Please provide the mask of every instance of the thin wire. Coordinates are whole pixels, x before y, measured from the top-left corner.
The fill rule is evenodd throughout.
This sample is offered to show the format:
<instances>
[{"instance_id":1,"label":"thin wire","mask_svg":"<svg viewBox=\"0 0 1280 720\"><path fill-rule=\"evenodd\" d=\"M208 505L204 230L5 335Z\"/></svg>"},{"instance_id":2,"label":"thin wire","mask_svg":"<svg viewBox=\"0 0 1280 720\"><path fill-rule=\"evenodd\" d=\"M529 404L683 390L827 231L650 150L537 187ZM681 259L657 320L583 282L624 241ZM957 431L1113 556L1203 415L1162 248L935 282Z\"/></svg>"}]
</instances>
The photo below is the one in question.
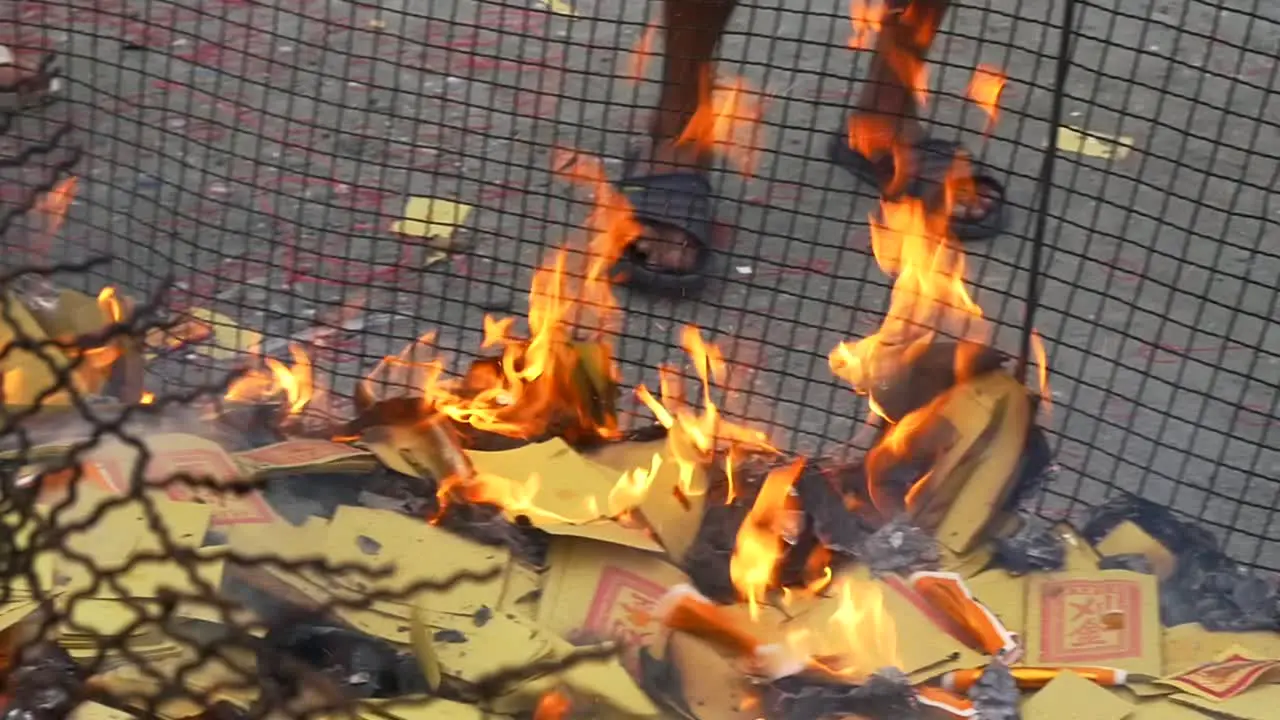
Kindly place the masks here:
<instances>
[{"instance_id":1,"label":"thin wire","mask_svg":"<svg viewBox=\"0 0 1280 720\"><path fill-rule=\"evenodd\" d=\"M1064 0L1059 46L1050 116L1050 137L1042 165L1038 186L1039 202L1033 239L1031 262L1022 332L1022 338L1017 367L1017 377L1025 384L1034 326L1034 318L1039 302L1044 241L1047 229L1054 172L1058 155L1057 134L1061 124L1067 77L1070 69L1076 0Z\"/></svg>"}]
</instances>

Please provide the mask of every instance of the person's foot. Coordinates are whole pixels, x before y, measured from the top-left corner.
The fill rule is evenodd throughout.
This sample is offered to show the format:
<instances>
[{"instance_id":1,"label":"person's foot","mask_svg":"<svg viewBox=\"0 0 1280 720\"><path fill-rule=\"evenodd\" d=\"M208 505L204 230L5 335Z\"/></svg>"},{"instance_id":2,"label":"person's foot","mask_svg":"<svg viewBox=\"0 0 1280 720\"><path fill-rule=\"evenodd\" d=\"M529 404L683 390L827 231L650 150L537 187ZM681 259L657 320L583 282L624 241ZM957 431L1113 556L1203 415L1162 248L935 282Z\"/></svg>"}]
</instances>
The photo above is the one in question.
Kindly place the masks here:
<instances>
[{"instance_id":1,"label":"person's foot","mask_svg":"<svg viewBox=\"0 0 1280 720\"><path fill-rule=\"evenodd\" d=\"M16 94L21 105L40 100L60 90L60 81L46 74L43 69L46 55L40 52L30 52L16 51L8 46L0 45L0 94Z\"/></svg>"},{"instance_id":2,"label":"person's foot","mask_svg":"<svg viewBox=\"0 0 1280 720\"><path fill-rule=\"evenodd\" d=\"M949 233L959 241L991 238L1003 231L1006 219L1004 186L991 172L969 157L969 153L957 142L928 137L916 129L905 129L876 121L875 115L859 114L853 120L856 143L851 143L849 130L844 129L832 136L829 151L832 161L861 180L877 187L883 199L892 201L904 196L917 198L936 207L943 199L944 185L951 188L951 217ZM897 163L908 163L907 167L897 167Z\"/></svg>"},{"instance_id":3,"label":"person's foot","mask_svg":"<svg viewBox=\"0 0 1280 720\"><path fill-rule=\"evenodd\" d=\"M661 225L650 223L642 223L642 233L633 244L634 250L650 268L681 272L689 272L695 268L699 254L699 248L689 243L689 236L687 232L673 225ZM627 169L627 177L641 177L681 172L708 173L711 162L710 157L689 143L678 145L672 141L659 141L651 139L645 139L635 144L631 164Z\"/></svg>"}]
</instances>

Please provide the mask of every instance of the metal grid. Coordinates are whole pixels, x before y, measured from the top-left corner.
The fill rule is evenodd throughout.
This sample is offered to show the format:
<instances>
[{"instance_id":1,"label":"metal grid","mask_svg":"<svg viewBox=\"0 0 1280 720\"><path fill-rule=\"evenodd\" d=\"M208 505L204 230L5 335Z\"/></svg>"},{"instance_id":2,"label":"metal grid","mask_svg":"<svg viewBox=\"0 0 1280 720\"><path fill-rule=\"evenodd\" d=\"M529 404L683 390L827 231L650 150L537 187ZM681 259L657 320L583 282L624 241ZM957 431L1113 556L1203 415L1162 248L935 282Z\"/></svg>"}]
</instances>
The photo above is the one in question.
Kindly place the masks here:
<instances>
[{"instance_id":1,"label":"metal grid","mask_svg":"<svg viewBox=\"0 0 1280 720\"><path fill-rule=\"evenodd\" d=\"M144 294L172 281L172 308L206 307L267 334L266 351L281 353L291 338L310 344L322 374L340 396L378 359L432 328L442 354L457 363L477 350L485 312L523 314L529 277L548 249L573 236L590 202L551 174L551 151L564 146L601 156L612 173L655 99L654 67L636 83L631 56L659 6L618 1L386 3L379 7L329 0L19 0L0 11L5 43L56 50L69 85L68 99L32 117L66 116L82 149L81 194L52 258L114 257L102 279ZM954 5L930 57L929 127L935 135L960 139L1003 175L1015 217L1006 235L969 247L969 276L1002 350L1019 351L1034 250L1041 249L1034 321L1048 344L1055 408L1047 421L1061 470L1042 501L1045 512L1074 512L1124 488L1199 518L1239 560L1280 570L1280 332L1276 324L1280 248L1274 192L1280 172L1276 55L1280 10L1251 2L1074 2L1069 42L1062 42L1064 0L988 0ZM848 7L842 0L797 0L787 4L743 2L720 49L720 72L744 77L759 89L765 111L758 169L749 177L729 169L718 173L715 281L698 297L672 301L620 290L626 319L615 343L626 383L652 382L655 365L680 358L678 327L695 322L725 348L733 373L723 409L769 430L777 442L799 453L830 453L848 446L862 418L859 400L831 377L824 358L832 346L878 326L890 287L869 253L866 217L875 199L826 162L824 149L865 73L868 54L847 49ZM469 220L449 240L405 238L387 230L409 196L445 198L475 206ZM1009 74L999 125L984 134L985 117L965 100L965 87L979 62ZM215 367L195 355L155 363L152 389L191 385ZM1049 118L1057 101L1064 125L1090 135L1087 142L1061 142ZM1049 147L1058 146L1047 200L1038 184Z\"/></svg>"}]
</instances>

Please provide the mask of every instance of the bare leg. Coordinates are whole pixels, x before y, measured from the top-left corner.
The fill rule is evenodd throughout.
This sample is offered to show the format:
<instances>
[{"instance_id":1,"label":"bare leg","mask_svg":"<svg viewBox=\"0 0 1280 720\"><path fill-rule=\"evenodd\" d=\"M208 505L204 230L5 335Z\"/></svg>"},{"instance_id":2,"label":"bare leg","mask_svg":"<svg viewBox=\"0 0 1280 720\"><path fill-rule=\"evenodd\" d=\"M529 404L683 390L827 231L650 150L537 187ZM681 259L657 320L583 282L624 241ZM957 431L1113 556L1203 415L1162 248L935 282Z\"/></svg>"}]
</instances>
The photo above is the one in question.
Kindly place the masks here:
<instances>
[{"instance_id":1,"label":"bare leg","mask_svg":"<svg viewBox=\"0 0 1280 720\"><path fill-rule=\"evenodd\" d=\"M662 0L665 35L662 57L662 88L658 107L650 122L647 142L639 150L641 162L632 172L639 175L692 169L706 170L711 158L691 144L676 142L699 106L709 100L715 77L713 56L728 21L739 0ZM684 234L672 229L646 227L644 235L636 241L635 246L655 268L687 269L695 260L694 249L688 246Z\"/></svg>"},{"instance_id":2,"label":"bare leg","mask_svg":"<svg viewBox=\"0 0 1280 720\"><path fill-rule=\"evenodd\" d=\"M869 135L870 145L884 149L894 144L909 145L924 135L919 122L917 97L913 87L913 73L923 65L952 0L889 0L888 12L882 22L865 88L856 102L855 119L862 133ZM984 195L958 202L954 214L978 218L988 211L994 200Z\"/></svg>"}]
</instances>

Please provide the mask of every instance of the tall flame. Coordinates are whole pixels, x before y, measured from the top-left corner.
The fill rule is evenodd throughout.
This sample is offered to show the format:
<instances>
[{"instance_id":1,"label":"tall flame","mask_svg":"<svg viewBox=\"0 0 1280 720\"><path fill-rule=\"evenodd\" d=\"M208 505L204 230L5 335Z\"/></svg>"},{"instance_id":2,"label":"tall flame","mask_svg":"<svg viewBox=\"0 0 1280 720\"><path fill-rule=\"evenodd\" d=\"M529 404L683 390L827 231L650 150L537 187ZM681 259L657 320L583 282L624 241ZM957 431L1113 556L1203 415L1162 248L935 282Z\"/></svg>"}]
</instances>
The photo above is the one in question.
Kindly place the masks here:
<instances>
[{"instance_id":1,"label":"tall flame","mask_svg":"<svg viewBox=\"0 0 1280 720\"><path fill-rule=\"evenodd\" d=\"M951 219L959 205L972 205L980 198L968 159L960 153L943 179L941 191L923 199L914 197L882 201L879 215L870 217L871 246L880 269L895 278L888 309L879 330L857 341L840 343L829 355L830 369L864 395L914 363L940 333L971 341L959 346L975 350L956 353L955 379L961 382L972 374L971 364L990 334L981 309L966 289L964 253L950 231ZM870 498L882 512L896 511L900 502L884 493L880 478L891 461L906 453L911 439L920 433L939 410L937 400L898 419L867 457ZM899 44L927 47L933 28L918 15L924 11L912 3L896 21L894 38L879 44L886 60L906 86L919 89L924 70L921 54ZM869 157L891 156L897 169L893 184L901 188L912 150L891 122L873 115L858 114L850 122L850 146ZM970 95L994 121L1005 76L991 68L980 68L971 85ZM906 493L907 506L928 477L927 473ZM869 404L873 413L892 422L872 398ZM1035 348L1042 353L1037 335ZM886 198L897 194L888 190Z\"/></svg>"},{"instance_id":2,"label":"tall flame","mask_svg":"<svg viewBox=\"0 0 1280 720\"><path fill-rule=\"evenodd\" d=\"M792 488L804 466L802 459L783 467L776 468L768 474L752 507L739 530L730 564L730 577L735 587L747 601L752 619L759 619L760 606L770 588L774 586L778 565L783 555L783 536L786 529L788 499Z\"/></svg>"},{"instance_id":3,"label":"tall flame","mask_svg":"<svg viewBox=\"0 0 1280 720\"><path fill-rule=\"evenodd\" d=\"M636 387L637 397L653 412L658 422L670 431L668 438L672 458L680 467L680 488L686 495L695 496L705 493L706 488L697 486L695 481L697 468L706 463L713 452L720 446L755 452L776 453L777 449L770 443L765 433L725 419L721 414L711 395L712 384L722 381L726 372L725 360L718 347L704 341L698 328L694 326L685 326L682 331L682 345L694 363L702 391L702 411L697 412L683 402L679 374L669 366L660 366L659 373L662 401L658 401L644 385Z\"/></svg>"},{"instance_id":4,"label":"tall flame","mask_svg":"<svg viewBox=\"0 0 1280 720\"><path fill-rule=\"evenodd\" d=\"M574 330L586 328L599 336L610 330L619 313L609 274L625 247L639 236L640 228L627 201L608 181L602 166L594 160L575 154L557 154L557 165L564 176L591 187L597 201L586 223L589 231L584 267L571 271L571 253L561 248L534 274L529 294L528 340L514 337L514 318L485 317L483 348L501 348L499 362L459 380L446 377L444 363L438 359L421 360L411 357L434 343L434 332L424 336L399 355L385 358L366 380L365 387L372 396L374 382L395 370L409 368L417 373L424 404L457 422L485 431L523 439L541 436L567 412L577 413L581 422L603 437L617 433L613 424L598 424L583 404L587 399L574 394L574 376L583 360L574 343ZM615 376L616 368L611 365L601 370Z\"/></svg>"},{"instance_id":5,"label":"tall flame","mask_svg":"<svg viewBox=\"0 0 1280 720\"><path fill-rule=\"evenodd\" d=\"M760 150L759 134L763 112L762 97L742 78L722 79L713 86L706 102L699 105L678 139L678 144L689 144L706 153L719 153L736 164L742 173L750 175L758 164ZM701 78L700 82L711 83L711 78Z\"/></svg>"}]
</instances>

